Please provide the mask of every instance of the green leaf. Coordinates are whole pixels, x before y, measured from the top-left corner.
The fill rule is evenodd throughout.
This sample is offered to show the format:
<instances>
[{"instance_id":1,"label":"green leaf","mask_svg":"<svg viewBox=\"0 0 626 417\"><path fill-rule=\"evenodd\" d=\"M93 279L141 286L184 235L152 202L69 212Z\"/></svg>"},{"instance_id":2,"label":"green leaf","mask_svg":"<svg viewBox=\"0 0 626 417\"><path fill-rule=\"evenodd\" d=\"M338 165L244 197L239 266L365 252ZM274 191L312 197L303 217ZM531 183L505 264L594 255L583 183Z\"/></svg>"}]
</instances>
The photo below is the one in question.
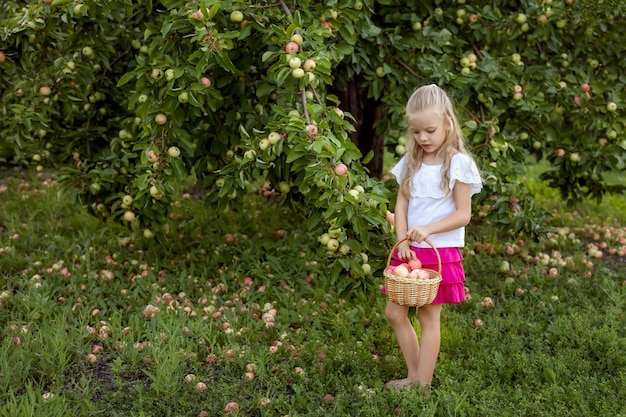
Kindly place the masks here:
<instances>
[{"instance_id":1,"label":"green leaf","mask_svg":"<svg viewBox=\"0 0 626 417\"><path fill-rule=\"evenodd\" d=\"M134 78L135 78L135 73L133 72L129 72L120 77L120 78L117 83L117 87L120 87L124 85Z\"/></svg>"}]
</instances>

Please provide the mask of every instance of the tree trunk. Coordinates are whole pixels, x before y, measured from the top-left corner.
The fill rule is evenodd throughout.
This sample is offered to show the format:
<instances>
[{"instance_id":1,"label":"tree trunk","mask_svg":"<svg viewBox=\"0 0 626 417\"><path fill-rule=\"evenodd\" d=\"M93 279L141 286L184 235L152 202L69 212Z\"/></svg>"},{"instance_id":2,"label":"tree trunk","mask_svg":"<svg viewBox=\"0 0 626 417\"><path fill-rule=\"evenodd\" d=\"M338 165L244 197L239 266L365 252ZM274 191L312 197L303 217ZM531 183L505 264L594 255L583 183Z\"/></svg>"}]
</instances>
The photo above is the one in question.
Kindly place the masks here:
<instances>
[{"instance_id":1,"label":"tree trunk","mask_svg":"<svg viewBox=\"0 0 626 417\"><path fill-rule=\"evenodd\" d=\"M340 107L344 112L348 112L354 117L355 121L353 121L356 131L350 134L351 140L359 149L364 156L373 151L374 155L370 162L365 165L369 172L370 176L381 178L383 170L384 140L384 134L376 134L374 124L381 116L380 102L372 98L367 98L367 90L360 87L363 82L360 75L353 79L348 81L347 86L345 90L340 90L336 88L333 92L340 99Z\"/></svg>"}]
</instances>

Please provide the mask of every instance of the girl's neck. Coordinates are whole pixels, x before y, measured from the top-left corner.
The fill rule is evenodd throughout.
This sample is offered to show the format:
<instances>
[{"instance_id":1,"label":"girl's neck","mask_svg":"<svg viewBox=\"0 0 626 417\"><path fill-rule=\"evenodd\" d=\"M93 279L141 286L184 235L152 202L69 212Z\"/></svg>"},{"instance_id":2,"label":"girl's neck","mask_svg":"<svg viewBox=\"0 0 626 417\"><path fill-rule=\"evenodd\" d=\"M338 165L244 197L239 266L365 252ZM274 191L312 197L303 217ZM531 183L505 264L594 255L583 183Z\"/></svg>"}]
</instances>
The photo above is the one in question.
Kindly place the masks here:
<instances>
[{"instance_id":1,"label":"girl's neck","mask_svg":"<svg viewBox=\"0 0 626 417\"><path fill-rule=\"evenodd\" d=\"M443 162L443 157L444 156L440 155L424 154L422 160L422 164L427 165L441 165Z\"/></svg>"}]
</instances>

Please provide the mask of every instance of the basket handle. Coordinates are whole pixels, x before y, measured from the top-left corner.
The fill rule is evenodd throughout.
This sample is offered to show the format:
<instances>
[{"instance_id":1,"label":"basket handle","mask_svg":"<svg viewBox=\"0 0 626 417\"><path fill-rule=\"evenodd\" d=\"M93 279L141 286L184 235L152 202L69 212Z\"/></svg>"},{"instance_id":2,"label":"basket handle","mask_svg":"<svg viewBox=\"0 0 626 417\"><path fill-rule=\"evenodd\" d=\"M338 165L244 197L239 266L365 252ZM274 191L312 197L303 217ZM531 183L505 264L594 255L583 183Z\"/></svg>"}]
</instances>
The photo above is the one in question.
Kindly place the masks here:
<instances>
[{"instance_id":1,"label":"basket handle","mask_svg":"<svg viewBox=\"0 0 626 417\"><path fill-rule=\"evenodd\" d=\"M442 270L442 265L440 255L437 249L432 243L429 239L424 239L424 243L425 242L431 246L434 250L437 257L438 263L438 273L441 274ZM399 244L406 240L408 240L408 238L404 237L406 238L401 239L394 244L389 253L387 260L387 264L386 268L388 268L392 258L392 256Z\"/></svg>"}]
</instances>

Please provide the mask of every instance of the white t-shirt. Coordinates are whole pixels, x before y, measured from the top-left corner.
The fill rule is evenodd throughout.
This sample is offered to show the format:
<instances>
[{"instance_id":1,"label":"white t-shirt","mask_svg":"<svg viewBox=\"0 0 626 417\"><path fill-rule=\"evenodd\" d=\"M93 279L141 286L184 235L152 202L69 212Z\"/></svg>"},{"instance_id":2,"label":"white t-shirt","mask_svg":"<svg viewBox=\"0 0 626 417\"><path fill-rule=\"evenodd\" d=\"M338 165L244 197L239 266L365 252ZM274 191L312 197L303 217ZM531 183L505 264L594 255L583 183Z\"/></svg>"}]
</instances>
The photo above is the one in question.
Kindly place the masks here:
<instances>
[{"instance_id":1,"label":"white t-shirt","mask_svg":"<svg viewBox=\"0 0 626 417\"><path fill-rule=\"evenodd\" d=\"M408 206L408 229L417 226L422 226L445 218L456 210L452 191L457 180L471 185L471 196L482 190L482 181L477 167L473 160L465 154L457 153L452 158L449 171L450 184L449 185L450 191L447 195L441 187L441 165L428 165L422 164L420 168L415 174L412 180L412 189ZM464 247L465 228L463 227L448 232L433 234L428 238L436 248ZM406 169L406 155L390 170L400 185ZM423 247L431 247L423 241L421 244L413 243L414 246Z\"/></svg>"}]
</instances>

